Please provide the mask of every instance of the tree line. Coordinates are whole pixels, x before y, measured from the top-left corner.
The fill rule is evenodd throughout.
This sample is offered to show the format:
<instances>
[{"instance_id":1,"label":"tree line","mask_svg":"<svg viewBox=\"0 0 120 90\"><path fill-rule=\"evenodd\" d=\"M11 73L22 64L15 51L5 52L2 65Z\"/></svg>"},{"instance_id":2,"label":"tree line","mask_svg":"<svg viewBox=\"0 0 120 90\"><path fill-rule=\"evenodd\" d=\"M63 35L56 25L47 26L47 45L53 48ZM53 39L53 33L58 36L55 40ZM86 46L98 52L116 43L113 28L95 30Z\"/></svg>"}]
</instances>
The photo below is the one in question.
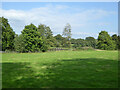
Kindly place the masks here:
<instances>
[{"instance_id":1,"label":"tree line","mask_svg":"<svg viewBox=\"0 0 120 90\"><path fill-rule=\"evenodd\" d=\"M13 30L8 21L9 20L3 17L0 17L0 50L3 51L8 51L25 52L44 52L48 50L49 48L54 47L60 47L69 48L80 49L82 47L91 47L96 49L109 50L117 50L120 46L120 42L119 44L120 38L120 36L119 36L115 34L111 36L105 31L101 31L99 34L97 39L96 39L93 37L87 37L84 39L80 39L82 38L77 39L71 38L72 34L71 33L71 28L70 24L67 23L63 31L63 34L58 34L55 36L53 36L53 33L49 26L47 26L43 24L38 25L38 27L31 23L30 25L26 25L23 30L22 30L20 35L17 35Z\"/></svg>"}]
</instances>

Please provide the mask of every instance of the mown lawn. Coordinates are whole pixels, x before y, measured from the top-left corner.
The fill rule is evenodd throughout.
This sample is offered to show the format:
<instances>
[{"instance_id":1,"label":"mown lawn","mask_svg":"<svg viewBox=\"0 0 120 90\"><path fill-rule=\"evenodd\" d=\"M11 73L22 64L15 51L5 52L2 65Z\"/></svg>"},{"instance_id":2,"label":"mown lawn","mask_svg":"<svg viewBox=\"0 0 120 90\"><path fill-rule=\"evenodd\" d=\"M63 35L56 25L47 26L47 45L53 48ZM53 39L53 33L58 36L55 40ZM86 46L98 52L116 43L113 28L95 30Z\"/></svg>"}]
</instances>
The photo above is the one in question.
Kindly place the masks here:
<instances>
[{"instance_id":1,"label":"mown lawn","mask_svg":"<svg viewBox=\"0 0 120 90\"><path fill-rule=\"evenodd\" d=\"M118 52L116 51L59 51L55 52L35 53L6 53L2 54L2 87L5 88L58 88L85 88L113 88L118 87Z\"/></svg>"}]
</instances>

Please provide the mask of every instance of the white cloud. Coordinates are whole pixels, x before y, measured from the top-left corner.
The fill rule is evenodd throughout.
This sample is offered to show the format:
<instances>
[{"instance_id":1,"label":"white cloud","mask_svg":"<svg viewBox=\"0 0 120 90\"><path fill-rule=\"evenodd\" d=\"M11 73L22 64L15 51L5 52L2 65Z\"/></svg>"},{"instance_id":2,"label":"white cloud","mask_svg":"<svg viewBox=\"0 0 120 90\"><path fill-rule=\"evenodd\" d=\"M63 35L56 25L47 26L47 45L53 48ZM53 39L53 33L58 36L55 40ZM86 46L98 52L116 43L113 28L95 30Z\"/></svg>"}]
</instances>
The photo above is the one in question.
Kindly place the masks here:
<instances>
[{"instance_id":1,"label":"white cloud","mask_svg":"<svg viewBox=\"0 0 120 90\"><path fill-rule=\"evenodd\" d=\"M34 8L32 9L27 11L21 10L6 10L0 9L0 12L2 12L2 15L0 15L1 16L5 16L3 17L8 18L10 24L16 32L16 33L20 34L20 33L23 29L25 25L27 25L31 23L35 24L37 26L42 23L43 24L50 26L54 34L61 33L62 33L64 27L66 23L70 23L70 24L72 27L72 32L74 36L76 34L74 33L81 35L85 35L87 36L91 34L87 33L77 33L84 31L83 28L88 28L89 25L88 24L92 23L92 20L97 20L112 14L115 14L115 12L112 12L99 9L86 10L78 12L73 13L67 12L65 11L72 9L73 11L72 7L70 7L63 5L58 5L54 6L49 4L50 5L44 6L46 7Z\"/></svg>"},{"instance_id":2,"label":"white cloud","mask_svg":"<svg viewBox=\"0 0 120 90\"><path fill-rule=\"evenodd\" d=\"M85 38L91 36L89 37L93 37L97 39L98 35L99 34L94 33L82 32L73 32L72 34L77 36L77 38L81 38L81 37L85 39Z\"/></svg>"},{"instance_id":3,"label":"white cloud","mask_svg":"<svg viewBox=\"0 0 120 90\"><path fill-rule=\"evenodd\" d=\"M110 32L107 34L114 35L112 34L117 34L118 36L118 33L114 32Z\"/></svg>"}]
</instances>

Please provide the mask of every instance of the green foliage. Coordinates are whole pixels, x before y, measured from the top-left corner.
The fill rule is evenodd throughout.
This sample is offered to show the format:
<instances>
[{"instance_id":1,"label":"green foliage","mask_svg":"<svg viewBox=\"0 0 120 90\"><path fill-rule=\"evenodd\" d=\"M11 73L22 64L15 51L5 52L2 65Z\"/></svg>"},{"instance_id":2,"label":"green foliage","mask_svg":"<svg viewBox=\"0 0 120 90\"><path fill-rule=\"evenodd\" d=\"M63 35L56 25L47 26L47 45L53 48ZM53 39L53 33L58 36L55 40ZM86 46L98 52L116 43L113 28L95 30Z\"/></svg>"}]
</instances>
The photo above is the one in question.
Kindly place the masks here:
<instances>
[{"instance_id":1,"label":"green foliage","mask_svg":"<svg viewBox=\"0 0 120 90\"><path fill-rule=\"evenodd\" d=\"M115 48L115 43L114 42L108 33L109 32L103 31L102 31L99 33L97 47L98 49L109 50L114 50Z\"/></svg>"},{"instance_id":2,"label":"green foliage","mask_svg":"<svg viewBox=\"0 0 120 90\"><path fill-rule=\"evenodd\" d=\"M118 34L118 48L120 51L120 36Z\"/></svg>"},{"instance_id":3,"label":"green foliage","mask_svg":"<svg viewBox=\"0 0 120 90\"><path fill-rule=\"evenodd\" d=\"M114 41L115 45L115 49L117 50L118 49L119 41L118 39L120 38L116 35L118 34L114 34L113 36L112 34L112 40Z\"/></svg>"},{"instance_id":4,"label":"green foliage","mask_svg":"<svg viewBox=\"0 0 120 90\"><path fill-rule=\"evenodd\" d=\"M15 33L11 27L10 26L8 22L8 19L4 18L5 17L0 17L0 28L2 28L2 31L0 29L1 32L0 33L2 32L2 47L2 51L9 50L11 51L14 50L14 43Z\"/></svg>"},{"instance_id":5,"label":"green foliage","mask_svg":"<svg viewBox=\"0 0 120 90\"><path fill-rule=\"evenodd\" d=\"M50 27L47 26L43 24L40 24L38 27L38 32L42 38L43 39L45 40L43 41L47 41L46 44L50 47L54 47L55 45L55 41L57 41L53 38L52 34L53 35L51 30Z\"/></svg>"},{"instance_id":6,"label":"green foliage","mask_svg":"<svg viewBox=\"0 0 120 90\"><path fill-rule=\"evenodd\" d=\"M14 47L15 45L15 51L20 52L25 52L25 44L24 39L22 33L21 35L17 36L19 35L16 35L15 40Z\"/></svg>"},{"instance_id":7,"label":"green foliage","mask_svg":"<svg viewBox=\"0 0 120 90\"><path fill-rule=\"evenodd\" d=\"M71 34L72 36L71 31L71 27L69 23L67 23L65 27L63 32L63 36L65 36L69 41L71 38Z\"/></svg>"},{"instance_id":8,"label":"green foliage","mask_svg":"<svg viewBox=\"0 0 120 90\"><path fill-rule=\"evenodd\" d=\"M86 39L85 39L87 43L86 46L96 48L96 41L94 37L86 37Z\"/></svg>"},{"instance_id":9,"label":"green foliage","mask_svg":"<svg viewBox=\"0 0 120 90\"><path fill-rule=\"evenodd\" d=\"M42 47L41 45L40 49L42 52L46 52L48 49L48 44L47 46L46 41L43 41L42 43Z\"/></svg>"},{"instance_id":10,"label":"green foliage","mask_svg":"<svg viewBox=\"0 0 120 90\"><path fill-rule=\"evenodd\" d=\"M66 39L59 34L58 34L55 36L54 37L56 40L56 47L63 47L63 43L64 43Z\"/></svg>"},{"instance_id":11,"label":"green foliage","mask_svg":"<svg viewBox=\"0 0 120 90\"><path fill-rule=\"evenodd\" d=\"M25 52L32 52L35 48L36 46L35 41L37 34L37 27L32 24L25 26L24 30L22 32L23 37L24 39L23 38L25 45Z\"/></svg>"},{"instance_id":12,"label":"green foliage","mask_svg":"<svg viewBox=\"0 0 120 90\"><path fill-rule=\"evenodd\" d=\"M0 51L2 51L2 26L1 24L0 26ZM0 18L0 25L1 23L2 21Z\"/></svg>"},{"instance_id":13,"label":"green foliage","mask_svg":"<svg viewBox=\"0 0 120 90\"><path fill-rule=\"evenodd\" d=\"M40 33L38 31L36 26L32 24L25 26L24 30L22 32L23 38L25 45L25 52L34 52L41 51L39 50L45 51L47 49L47 48L48 47L44 46L46 44L43 43L45 43L43 37L41 37ZM45 50L44 49L44 47L45 47Z\"/></svg>"},{"instance_id":14,"label":"green foliage","mask_svg":"<svg viewBox=\"0 0 120 90\"><path fill-rule=\"evenodd\" d=\"M51 30L50 27L47 26L43 24L39 24L41 25L38 25L38 31L42 37L47 39L51 38L52 34L53 35Z\"/></svg>"},{"instance_id":15,"label":"green foliage","mask_svg":"<svg viewBox=\"0 0 120 90\"><path fill-rule=\"evenodd\" d=\"M74 48L86 47L87 45L87 41L83 39L71 39L71 43L72 43Z\"/></svg>"},{"instance_id":16,"label":"green foliage","mask_svg":"<svg viewBox=\"0 0 120 90\"><path fill-rule=\"evenodd\" d=\"M76 43L76 39L72 38L71 38L70 42L71 40L71 44L75 44Z\"/></svg>"},{"instance_id":17,"label":"green foliage","mask_svg":"<svg viewBox=\"0 0 120 90\"><path fill-rule=\"evenodd\" d=\"M59 34L55 36L53 36L53 34L49 26L47 26L43 24L38 25L38 29L35 25L32 24L25 26L24 30L23 30L21 35L17 36L13 30L10 26L7 19L3 17L0 17L0 51L2 47L3 52L4 51L14 51L14 50L18 52L37 52L42 51L44 52L48 50L48 48L53 47L57 47L72 48L70 47L74 48L89 47L101 49L106 50L118 50L116 49L120 48L120 42L119 44L120 38L120 36L115 35L117 34L112 35L112 38L106 31L102 31L99 33L98 40L97 40L93 37L86 37L86 39L76 39L72 38L71 40L71 28L70 24L67 23L63 31L63 34L61 34L65 37L63 37Z\"/></svg>"},{"instance_id":18,"label":"green foliage","mask_svg":"<svg viewBox=\"0 0 120 90\"><path fill-rule=\"evenodd\" d=\"M48 39L47 40L47 44L51 47L57 47L57 44L59 47L59 44L58 44L56 39L52 36Z\"/></svg>"},{"instance_id":19,"label":"green foliage","mask_svg":"<svg viewBox=\"0 0 120 90\"><path fill-rule=\"evenodd\" d=\"M69 23L67 23L63 31L63 34L62 35L66 37L66 41L63 45L63 47L66 47L71 48L71 41L70 43L71 35L72 35L71 32L71 27Z\"/></svg>"},{"instance_id":20,"label":"green foliage","mask_svg":"<svg viewBox=\"0 0 120 90\"><path fill-rule=\"evenodd\" d=\"M71 42L69 41L67 41L63 43L63 47L70 48L71 48Z\"/></svg>"}]
</instances>

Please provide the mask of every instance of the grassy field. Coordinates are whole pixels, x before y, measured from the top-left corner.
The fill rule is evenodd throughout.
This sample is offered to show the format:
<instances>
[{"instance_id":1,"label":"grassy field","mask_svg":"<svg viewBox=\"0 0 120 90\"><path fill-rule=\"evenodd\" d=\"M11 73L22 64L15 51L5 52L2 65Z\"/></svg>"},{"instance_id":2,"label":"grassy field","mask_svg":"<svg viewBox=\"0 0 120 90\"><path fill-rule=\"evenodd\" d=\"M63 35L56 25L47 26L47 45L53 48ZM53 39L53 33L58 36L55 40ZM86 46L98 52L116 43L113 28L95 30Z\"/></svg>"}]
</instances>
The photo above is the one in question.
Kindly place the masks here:
<instances>
[{"instance_id":1,"label":"grassy field","mask_svg":"<svg viewBox=\"0 0 120 90\"><path fill-rule=\"evenodd\" d=\"M34 53L6 53L2 54L2 82L3 88L56 88L58 87L65 88L113 88L118 87L118 52L116 51L58 51L56 52Z\"/></svg>"}]
</instances>

